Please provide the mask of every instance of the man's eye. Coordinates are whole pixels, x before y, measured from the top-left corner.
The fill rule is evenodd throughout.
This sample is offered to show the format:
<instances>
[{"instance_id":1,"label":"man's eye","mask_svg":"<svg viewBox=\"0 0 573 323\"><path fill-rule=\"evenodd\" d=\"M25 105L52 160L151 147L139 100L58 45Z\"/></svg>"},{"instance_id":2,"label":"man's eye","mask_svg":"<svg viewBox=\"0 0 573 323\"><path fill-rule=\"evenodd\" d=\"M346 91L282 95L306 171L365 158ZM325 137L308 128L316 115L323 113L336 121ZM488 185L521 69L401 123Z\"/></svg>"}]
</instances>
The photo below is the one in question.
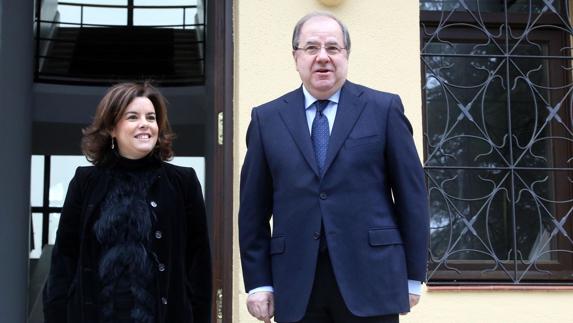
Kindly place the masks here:
<instances>
[{"instance_id":1,"label":"man's eye","mask_svg":"<svg viewBox=\"0 0 573 323\"><path fill-rule=\"evenodd\" d=\"M319 49L319 47L314 45L309 45L311 46L308 46L304 49L307 51L318 51Z\"/></svg>"},{"instance_id":2,"label":"man's eye","mask_svg":"<svg viewBox=\"0 0 573 323\"><path fill-rule=\"evenodd\" d=\"M326 51L331 52L338 52L339 50L340 49L336 46L327 46L326 49Z\"/></svg>"}]
</instances>

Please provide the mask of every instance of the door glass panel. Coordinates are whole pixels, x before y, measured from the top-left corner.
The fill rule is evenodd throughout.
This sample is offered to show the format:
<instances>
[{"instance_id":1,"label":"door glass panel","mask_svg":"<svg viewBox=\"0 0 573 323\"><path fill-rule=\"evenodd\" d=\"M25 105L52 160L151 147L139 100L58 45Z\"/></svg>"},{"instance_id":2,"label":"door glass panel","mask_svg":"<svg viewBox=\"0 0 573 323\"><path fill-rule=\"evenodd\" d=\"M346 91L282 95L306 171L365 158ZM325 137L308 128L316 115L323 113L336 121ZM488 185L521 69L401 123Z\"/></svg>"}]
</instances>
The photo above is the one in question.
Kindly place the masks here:
<instances>
[{"instance_id":1,"label":"door glass panel","mask_svg":"<svg viewBox=\"0 0 573 323\"><path fill-rule=\"evenodd\" d=\"M31 222L32 220L32 234L33 244L34 248L30 252L30 256L29 254L30 259L39 259L41 255L42 249L42 213L32 213Z\"/></svg>"},{"instance_id":2,"label":"door glass panel","mask_svg":"<svg viewBox=\"0 0 573 323\"><path fill-rule=\"evenodd\" d=\"M51 207L63 207L63 205L69 182L75 174L75 171L78 166L89 166L91 165L84 156L51 156L50 178L49 205Z\"/></svg>"},{"instance_id":3,"label":"door glass panel","mask_svg":"<svg viewBox=\"0 0 573 323\"><path fill-rule=\"evenodd\" d=\"M55 242L57 230L59 223L61 213L50 213L49 218L49 225L48 240L48 244L52 245L56 243Z\"/></svg>"},{"instance_id":4,"label":"door glass panel","mask_svg":"<svg viewBox=\"0 0 573 323\"><path fill-rule=\"evenodd\" d=\"M205 157L186 157L178 156L180 157L175 157L169 162L175 165L186 167L192 167L195 171L202 188L202 192L204 197L205 197Z\"/></svg>"},{"instance_id":5,"label":"door glass panel","mask_svg":"<svg viewBox=\"0 0 573 323\"><path fill-rule=\"evenodd\" d=\"M44 174L44 156L38 155L33 155L31 159L31 189L30 202L32 207L38 207L43 205L43 196Z\"/></svg>"},{"instance_id":6,"label":"door glass panel","mask_svg":"<svg viewBox=\"0 0 573 323\"><path fill-rule=\"evenodd\" d=\"M60 4L58 6L58 11L60 14L60 21L63 23L73 23L117 25L127 25L127 8L108 8L86 7L77 6ZM119 1L105 1L97 2L98 5L127 5L125 0ZM93 3L93 0L91 1L77 1L74 3L79 3L86 4Z\"/></svg>"},{"instance_id":7,"label":"door glass panel","mask_svg":"<svg viewBox=\"0 0 573 323\"><path fill-rule=\"evenodd\" d=\"M80 4L88 4L109 5L116 5L127 6L127 4L128 0L96 0L98 1L90 0L66 0L65 2L69 3Z\"/></svg>"},{"instance_id":8,"label":"door glass panel","mask_svg":"<svg viewBox=\"0 0 573 323\"><path fill-rule=\"evenodd\" d=\"M141 6L145 5L150 6L188 6L197 5L197 0L134 0L134 5L137 6Z\"/></svg>"},{"instance_id":9,"label":"door glass panel","mask_svg":"<svg viewBox=\"0 0 573 323\"><path fill-rule=\"evenodd\" d=\"M91 24L106 25L127 25L127 9L117 8L93 8L85 7L83 14L83 23Z\"/></svg>"},{"instance_id":10,"label":"door glass panel","mask_svg":"<svg viewBox=\"0 0 573 323\"><path fill-rule=\"evenodd\" d=\"M142 8L140 9L134 9L134 25L141 26L167 26L182 25L184 16L184 8L174 9L146 8ZM189 12L185 12L185 15L190 14Z\"/></svg>"}]
</instances>

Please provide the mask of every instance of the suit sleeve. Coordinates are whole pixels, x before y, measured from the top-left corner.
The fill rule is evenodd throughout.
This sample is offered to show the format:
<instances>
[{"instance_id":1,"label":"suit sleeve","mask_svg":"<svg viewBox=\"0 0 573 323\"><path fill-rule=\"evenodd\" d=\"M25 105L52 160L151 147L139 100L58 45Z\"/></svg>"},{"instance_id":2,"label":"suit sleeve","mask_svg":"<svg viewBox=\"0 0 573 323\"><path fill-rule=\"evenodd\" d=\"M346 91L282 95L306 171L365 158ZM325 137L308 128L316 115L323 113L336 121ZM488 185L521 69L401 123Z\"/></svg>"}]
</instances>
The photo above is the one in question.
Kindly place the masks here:
<instances>
[{"instance_id":1,"label":"suit sleeve","mask_svg":"<svg viewBox=\"0 0 573 323\"><path fill-rule=\"evenodd\" d=\"M80 244L82 200L80 168L79 167L69 185L58 227L55 244L52 251L51 260L51 265L47 280L43 289L43 303L45 323L67 323L67 306L69 294L73 291L74 280L79 256L79 248Z\"/></svg>"},{"instance_id":2,"label":"suit sleeve","mask_svg":"<svg viewBox=\"0 0 573 323\"><path fill-rule=\"evenodd\" d=\"M212 290L212 275L211 258L205 206L200 183L194 170L189 168L190 173L187 182L189 186L186 201L186 213L188 226L187 231L186 267L187 269L187 281L189 282L191 291L191 303L194 317L193 322L210 322L210 313Z\"/></svg>"},{"instance_id":3,"label":"suit sleeve","mask_svg":"<svg viewBox=\"0 0 573 323\"><path fill-rule=\"evenodd\" d=\"M388 114L386 131L387 145L386 158L388 162L388 172L400 230L405 248L408 280L426 281L429 229L429 222L428 199L423 170L412 136L412 128L404 113L404 109L399 96L394 96L391 101Z\"/></svg>"},{"instance_id":4,"label":"suit sleeve","mask_svg":"<svg viewBox=\"0 0 573 323\"><path fill-rule=\"evenodd\" d=\"M246 291L263 286L272 286L272 277L269 251L271 234L269 222L272 214L273 202L273 188L271 175L265 154L261 131L261 124L257 109L253 109L250 123L247 133L247 151L241 172L240 191L239 226L239 241L244 283Z\"/></svg>"}]
</instances>

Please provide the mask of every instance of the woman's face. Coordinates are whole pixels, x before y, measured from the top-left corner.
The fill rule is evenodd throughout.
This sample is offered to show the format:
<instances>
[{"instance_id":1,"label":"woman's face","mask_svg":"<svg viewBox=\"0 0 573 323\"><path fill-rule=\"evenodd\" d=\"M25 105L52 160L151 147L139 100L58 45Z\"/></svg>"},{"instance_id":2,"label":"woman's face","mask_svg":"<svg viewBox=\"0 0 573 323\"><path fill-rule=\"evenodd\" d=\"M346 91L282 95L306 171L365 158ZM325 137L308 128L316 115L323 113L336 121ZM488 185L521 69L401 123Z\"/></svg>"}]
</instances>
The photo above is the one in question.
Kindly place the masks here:
<instances>
[{"instance_id":1,"label":"woman's face","mask_svg":"<svg viewBox=\"0 0 573 323\"><path fill-rule=\"evenodd\" d=\"M158 125L156 121L156 115L154 107L151 101L146 97L136 97L128 106L113 130L111 136L115 138L117 147L121 156L130 159L139 159L144 157L150 153L154 148L158 139Z\"/></svg>"}]
</instances>

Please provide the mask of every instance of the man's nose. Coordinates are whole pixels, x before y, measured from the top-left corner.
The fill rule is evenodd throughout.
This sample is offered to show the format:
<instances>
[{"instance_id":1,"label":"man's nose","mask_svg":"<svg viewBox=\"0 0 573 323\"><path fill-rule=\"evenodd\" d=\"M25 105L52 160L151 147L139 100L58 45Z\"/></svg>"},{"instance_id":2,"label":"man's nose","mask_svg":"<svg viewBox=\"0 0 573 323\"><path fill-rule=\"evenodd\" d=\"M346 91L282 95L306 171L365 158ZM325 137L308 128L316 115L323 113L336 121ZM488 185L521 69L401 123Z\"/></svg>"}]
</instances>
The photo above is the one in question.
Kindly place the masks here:
<instances>
[{"instance_id":1,"label":"man's nose","mask_svg":"<svg viewBox=\"0 0 573 323\"><path fill-rule=\"evenodd\" d=\"M328 61L330 58L326 51L325 47L323 46L322 45L318 53L317 54L317 60L322 61Z\"/></svg>"}]
</instances>

